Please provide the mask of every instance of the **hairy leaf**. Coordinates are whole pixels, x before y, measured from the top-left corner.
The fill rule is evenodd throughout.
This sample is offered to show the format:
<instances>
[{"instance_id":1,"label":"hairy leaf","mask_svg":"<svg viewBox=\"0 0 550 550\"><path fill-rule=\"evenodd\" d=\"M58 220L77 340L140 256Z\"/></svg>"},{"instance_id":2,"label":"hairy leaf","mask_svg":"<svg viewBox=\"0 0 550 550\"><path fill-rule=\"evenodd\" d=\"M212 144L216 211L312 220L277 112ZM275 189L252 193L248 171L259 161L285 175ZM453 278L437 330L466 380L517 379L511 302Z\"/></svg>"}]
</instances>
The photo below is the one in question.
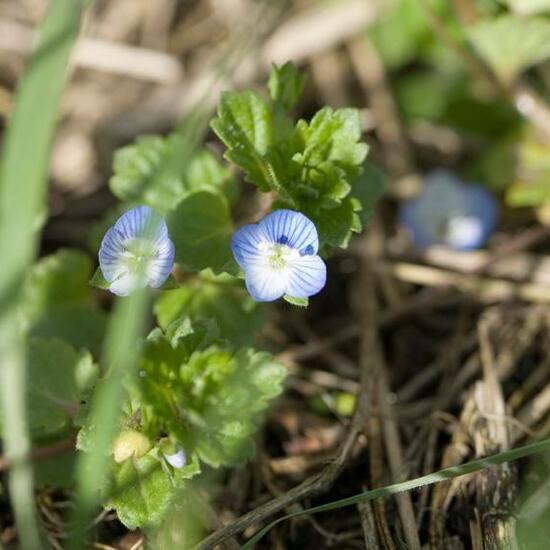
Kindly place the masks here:
<instances>
[{"instance_id":1,"label":"hairy leaf","mask_svg":"<svg viewBox=\"0 0 550 550\"><path fill-rule=\"evenodd\" d=\"M284 367L274 362L269 354L243 348L236 352L214 345L202 349L189 345L189 339L194 337L186 331L182 335L175 332L164 334L157 330L151 334L145 346L144 355L140 368L141 373L139 391L145 405L142 411L144 427L152 433L163 431L182 443L185 449L197 453L201 460L213 466L238 464L252 456L254 450L253 437L261 418L261 413L267 406L270 400L281 392L285 371Z\"/></svg>"},{"instance_id":2,"label":"hairy leaf","mask_svg":"<svg viewBox=\"0 0 550 550\"><path fill-rule=\"evenodd\" d=\"M264 191L268 191L271 185L271 181L267 164L264 157L272 140L272 117L269 107L265 101L257 92L250 91L242 92L226 92L222 93L217 116L211 123L211 127L228 148L225 154L226 158L238 166L245 172L247 180L255 184Z\"/></svg>"},{"instance_id":3,"label":"hairy leaf","mask_svg":"<svg viewBox=\"0 0 550 550\"><path fill-rule=\"evenodd\" d=\"M274 64L270 74L268 84L271 99L275 102L280 103L283 108L287 110L293 107L301 96L305 83L305 76L299 72L293 63L288 62L279 68Z\"/></svg>"}]
</instances>

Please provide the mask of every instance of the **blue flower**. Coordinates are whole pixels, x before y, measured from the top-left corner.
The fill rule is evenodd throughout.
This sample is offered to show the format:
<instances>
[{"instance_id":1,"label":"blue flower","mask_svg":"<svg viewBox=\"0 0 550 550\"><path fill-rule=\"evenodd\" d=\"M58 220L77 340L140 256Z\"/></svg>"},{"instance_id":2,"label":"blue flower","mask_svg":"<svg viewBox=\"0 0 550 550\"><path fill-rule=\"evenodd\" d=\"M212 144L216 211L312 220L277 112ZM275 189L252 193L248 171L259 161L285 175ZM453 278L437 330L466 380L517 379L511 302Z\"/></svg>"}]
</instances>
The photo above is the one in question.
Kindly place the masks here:
<instances>
[{"instance_id":1,"label":"blue flower","mask_svg":"<svg viewBox=\"0 0 550 550\"><path fill-rule=\"evenodd\" d=\"M244 225L233 236L231 245L234 257L244 272L248 291L256 301L273 301L285 295L296 298L306 298L316 294L324 287L326 280L326 267L323 261L318 255L319 243L317 231L314 224L303 213L282 209L268 215L257 224Z\"/></svg>"},{"instance_id":2,"label":"blue flower","mask_svg":"<svg viewBox=\"0 0 550 550\"><path fill-rule=\"evenodd\" d=\"M498 220L498 205L494 196L482 186L463 182L452 173L444 170L437 170L430 173L425 179L424 189L419 196L402 204L399 211L399 221L408 230L415 246L422 248L438 244L447 246L456 250L469 250L481 247L488 239L496 227Z\"/></svg>"},{"instance_id":3,"label":"blue flower","mask_svg":"<svg viewBox=\"0 0 550 550\"><path fill-rule=\"evenodd\" d=\"M99 262L101 271L109 286L110 291L118 295L125 296L138 289L148 286L158 288L166 281L173 267L175 248L169 237L166 224L162 217L151 208L147 206L139 206L123 214L117 221L106 233L102 241L99 253Z\"/></svg>"}]
</instances>

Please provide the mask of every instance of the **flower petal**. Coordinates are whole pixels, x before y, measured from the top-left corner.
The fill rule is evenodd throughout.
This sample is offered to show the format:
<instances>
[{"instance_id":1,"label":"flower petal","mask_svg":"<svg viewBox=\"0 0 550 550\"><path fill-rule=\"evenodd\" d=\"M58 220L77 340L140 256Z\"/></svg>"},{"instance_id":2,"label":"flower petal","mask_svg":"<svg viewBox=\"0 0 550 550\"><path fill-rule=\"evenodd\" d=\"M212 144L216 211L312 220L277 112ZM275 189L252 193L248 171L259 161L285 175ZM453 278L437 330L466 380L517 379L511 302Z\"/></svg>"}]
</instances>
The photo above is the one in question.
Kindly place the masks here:
<instances>
[{"instance_id":1,"label":"flower petal","mask_svg":"<svg viewBox=\"0 0 550 550\"><path fill-rule=\"evenodd\" d=\"M163 241L158 243L158 247L156 252L156 256L147 267L146 274L148 284L153 288L159 288L166 281L170 274L174 265L175 249L173 242L167 237Z\"/></svg>"},{"instance_id":2,"label":"flower petal","mask_svg":"<svg viewBox=\"0 0 550 550\"><path fill-rule=\"evenodd\" d=\"M98 255L99 259L100 268L103 275L108 282L112 282L123 274L127 270L121 260L121 256L125 250L124 239L119 230L112 226L106 233L102 241Z\"/></svg>"},{"instance_id":3,"label":"flower petal","mask_svg":"<svg viewBox=\"0 0 550 550\"><path fill-rule=\"evenodd\" d=\"M254 300L261 302L266 302L273 301L283 296L286 292L288 282L289 268L277 269L269 266L267 262L258 261L249 265L246 270L245 276L247 289Z\"/></svg>"},{"instance_id":4,"label":"flower petal","mask_svg":"<svg viewBox=\"0 0 550 550\"><path fill-rule=\"evenodd\" d=\"M289 266L289 272L288 281L285 293L292 297L299 298L306 298L314 295L321 291L326 283L326 266L323 260L317 255L304 255L293 261L291 266Z\"/></svg>"},{"instance_id":5,"label":"flower petal","mask_svg":"<svg viewBox=\"0 0 550 550\"><path fill-rule=\"evenodd\" d=\"M258 224L250 224L242 227L233 234L231 245L232 251L235 259L241 268L246 269L247 265L258 261L263 255L259 249L260 245L268 241L268 237L262 227Z\"/></svg>"},{"instance_id":6,"label":"flower petal","mask_svg":"<svg viewBox=\"0 0 550 550\"><path fill-rule=\"evenodd\" d=\"M147 206L139 206L124 213L117 221L114 226L120 233L123 239L128 239L138 237L150 238L156 241L168 238L168 230L164 219L154 210Z\"/></svg>"},{"instance_id":7,"label":"flower petal","mask_svg":"<svg viewBox=\"0 0 550 550\"><path fill-rule=\"evenodd\" d=\"M317 254L319 247L319 242L317 230L313 222L302 213L285 209L280 209L271 213L261 220L258 225L264 230L270 242L285 244L294 249L313 255Z\"/></svg>"},{"instance_id":8,"label":"flower petal","mask_svg":"<svg viewBox=\"0 0 550 550\"><path fill-rule=\"evenodd\" d=\"M146 282L143 278L138 276L138 275L126 272L121 275L109 285L109 290L119 296L127 296L136 290L142 288L146 287Z\"/></svg>"},{"instance_id":9,"label":"flower petal","mask_svg":"<svg viewBox=\"0 0 550 550\"><path fill-rule=\"evenodd\" d=\"M163 453L166 460L173 468L179 469L183 468L186 464L186 456L184 452L180 447L172 454Z\"/></svg>"}]
</instances>

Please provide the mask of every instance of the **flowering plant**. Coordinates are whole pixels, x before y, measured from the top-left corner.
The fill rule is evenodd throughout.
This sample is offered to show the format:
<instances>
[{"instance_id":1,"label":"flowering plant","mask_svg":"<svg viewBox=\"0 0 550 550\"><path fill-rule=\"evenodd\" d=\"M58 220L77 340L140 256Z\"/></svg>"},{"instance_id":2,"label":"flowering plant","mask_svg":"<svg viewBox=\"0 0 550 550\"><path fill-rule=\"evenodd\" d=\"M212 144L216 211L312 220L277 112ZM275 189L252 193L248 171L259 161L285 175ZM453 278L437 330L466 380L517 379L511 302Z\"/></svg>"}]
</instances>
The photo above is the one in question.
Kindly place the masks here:
<instances>
[{"instance_id":1,"label":"flowering plant","mask_svg":"<svg viewBox=\"0 0 550 550\"><path fill-rule=\"evenodd\" d=\"M262 325L262 303L282 298L298 306L307 306L309 298L321 292L327 281L327 259L333 247L346 246L352 233L360 230L381 190L380 179L366 162L367 146L362 142L358 113L353 109L322 109L310 120L294 121L288 113L297 104L305 79L291 64L273 68L269 80L269 100L252 91L224 93L211 127L227 147L224 163L207 149L192 152L186 163L172 162L183 154L181 134L144 137L116 152L110 190L123 201L122 209L107 219L97 243L99 266L91 279L92 285L122 297L151 288L156 325L136 346L139 350L136 369L126 373L116 438L112 441L110 474L97 484L105 506L115 508L121 521L129 527L153 526L161 522L175 495L205 467L236 466L254 455L254 435L269 404L281 392L286 371L269 353L255 348L255 335ZM89 452L98 429L87 409L96 392L110 381L109 365L98 366L94 361L104 332L106 314L97 306L87 282L91 275L91 259L81 252L63 251L41 261L33 271L29 285L29 319L37 365L45 354L60 377L41 381L35 390L40 396L40 433L61 438L75 424L79 428L77 446L83 453ZM241 169L247 181L269 196L270 214L248 213L234 225L232 209L241 191L233 167ZM41 324L44 317L59 319L58 323ZM65 405L69 402L79 409L76 415ZM64 274L71 270L71 283L65 283Z\"/></svg>"}]
</instances>

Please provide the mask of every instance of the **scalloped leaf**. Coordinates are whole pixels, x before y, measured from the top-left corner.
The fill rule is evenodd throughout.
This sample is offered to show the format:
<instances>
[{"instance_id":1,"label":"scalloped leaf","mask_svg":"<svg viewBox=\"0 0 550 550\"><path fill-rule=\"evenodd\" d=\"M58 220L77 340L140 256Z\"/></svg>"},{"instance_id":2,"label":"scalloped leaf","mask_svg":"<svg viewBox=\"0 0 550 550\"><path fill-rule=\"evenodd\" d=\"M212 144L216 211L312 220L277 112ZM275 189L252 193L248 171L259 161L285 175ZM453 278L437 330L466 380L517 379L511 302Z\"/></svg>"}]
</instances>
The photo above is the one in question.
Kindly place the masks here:
<instances>
[{"instance_id":1,"label":"scalloped leaf","mask_svg":"<svg viewBox=\"0 0 550 550\"><path fill-rule=\"evenodd\" d=\"M139 527L150 527L158 525L165 517L177 491L184 486L185 481L200 473L200 466L196 457L188 464L184 468L176 469L171 468L165 464L156 447L147 454L137 459L129 459L120 464L113 463L112 479L110 489L110 496L105 504L105 509L114 508L121 522L129 529L135 529Z\"/></svg>"},{"instance_id":2,"label":"scalloped leaf","mask_svg":"<svg viewBox=\"0 0 550 550\"><path fill-rule=\"evenodd\" d=\"M283 366L275 362L269 354L246 348L235 351L214 345L201 349L188 343L193 334L178 335L172 331L171 337L157 330L151 334L146 343L140 369L139 390L143 404L142 415L145 430L149 430L152 436L160 431L168 434L190 452L196 452L201 460L213 466L240 464L254 454L253 436L257 429L264 410L272 399L281 393L286 370ZM203 337L202 346L207 343Z\"/></svg>"},{"instance_id":3,"label":"scalloped leaf","mask_svg":"<svg viewBox=\"0 0 550 550\"><path fill-rule=\"evenodd\" d=\"M214 131L227 147L224 157L238 166L245 172L247 180L255 184L264 191L269 191L271 183L268 167L264 158L272 141L272 116L268 105L265 101L257 92L248 90L243 92L223 92L221 98L218 109L218 116L211 121L211 126Z\"/></svg>"}]
</instances>

